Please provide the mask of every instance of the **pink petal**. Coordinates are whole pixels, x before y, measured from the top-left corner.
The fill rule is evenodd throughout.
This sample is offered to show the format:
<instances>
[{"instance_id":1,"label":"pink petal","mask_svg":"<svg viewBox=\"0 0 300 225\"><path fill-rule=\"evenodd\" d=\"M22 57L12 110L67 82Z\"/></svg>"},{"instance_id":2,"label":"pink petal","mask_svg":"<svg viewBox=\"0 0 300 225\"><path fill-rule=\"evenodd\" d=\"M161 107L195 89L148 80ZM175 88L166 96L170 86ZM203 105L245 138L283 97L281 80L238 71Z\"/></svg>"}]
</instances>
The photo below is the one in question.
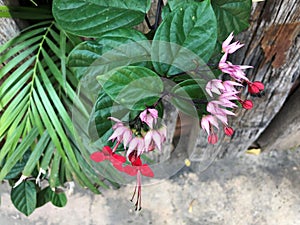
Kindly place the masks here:
<instances>
[{"instance_id":1,"label":"pink petal","mask_svg":"<svg viewBox=\"0 0 300 225\"><path fill-rule=\"evenodd\" d=\"M225 38L227 39L223 41L222 46L223 52L226 52L226 49L227 47L233 39L234 38L233 33L232 31L227 38Z\"/></svg>"}]
</instances>

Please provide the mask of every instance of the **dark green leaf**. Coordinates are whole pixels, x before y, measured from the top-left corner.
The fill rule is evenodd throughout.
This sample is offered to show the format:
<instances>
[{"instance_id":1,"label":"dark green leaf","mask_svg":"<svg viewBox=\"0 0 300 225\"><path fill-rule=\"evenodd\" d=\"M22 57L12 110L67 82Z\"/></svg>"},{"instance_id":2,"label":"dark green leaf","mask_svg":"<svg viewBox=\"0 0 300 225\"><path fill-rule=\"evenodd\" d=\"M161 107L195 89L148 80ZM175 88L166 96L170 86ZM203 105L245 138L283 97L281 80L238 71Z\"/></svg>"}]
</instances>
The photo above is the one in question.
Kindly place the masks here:
<instances>
[{"instance_id":1,"label":"dark green leaf","mask_svg":"<svg viewBox=\"0 0 300 225\"><path fill-rule=\"evenodd\" d=\"M250 0L211 0L213 9L216 15L218 22L218 41L221 42L225 40L229 33L233 32L236 34L246 29L249 25L249 20L251 11L252 1Z\"/></svg>"},{"instance_id":2,"label":"dark green leaf","mask_svg":"<svg viewBox=\"0 0 300 225\"><path fill-rule=\"evenodd\" d=\"M58 207L64 207L67 203L67 198L65 193L63 192L58 193L54 192L53 192L51 200L52 204Z\"/></svg>"},{"instance_id":3,"label":"dark green leaf","mask_svg":"<svg viewBox=\"0 0 300 225\"><path fill-rule=\"evenodd\" d=\"M113 100L129 109L136 110L142 110L149 106L153 105L161 96L163 89L163 83L161 79L157 74L150 70L144 67L132 66L124 66L126 67L121 67L106 74L97 77L104 90Z\"/></svg>"},{"instance_id":4,"label":"dark green leaf","mask_svg":"<svg viewBox=\"0 0 300 225\"><path fill-rule=\"evenodd\" d=\"M26 164L30 156L31 152L29 149L24 155L21 160L17 162L14 166L6 176L4 179L14 179L18 176L20 175Z\"/></svg>"},{"instance_id":5,"label":"dark green leaf","mask_svg":"<svg viewBox=\"0 0 300 225\"><path fill-rule=\"evenodd\" d=\"M195 0L168 0L168 5L171 11L172 11L179 6L183 4L187 4L186 5L197 1Z\"/></svg>"},{"instance_id":6,"label":"dark green leaf","mask_svg":"<svg viewBox=\"0 0 300 225\"><path fill-rule=\"evenodd\" d=\"M90 138L94 141L104 136L106 136L106 137L110 134L109 130L111 129L113 122L107 118L112 117L119 118L121 121L127 113L128 115L128 110L121 105L114 103L114 102L109 95L108 95L102 90L95 104L89 120L89 134Z\"/></svg>"},{"instance_id":7,"label":"dark green leaf","mask_svg":"<svg viewBox=\"0 0 300 225\"><path fill-rule=\"evenodd\" d=\"M11 190L11 198L12 202L17 209L21 212L28 216L35 210L37 201L37 195L36 188L34 182L30 181L24 181L16 187Z\"/></svg>"},{"instance_id":8,"label":"dark green leaf","mask_svg":"<svg viewBox=\"0 0 300 225\"><path fill-rule=\"evenodd\" d=\"M37 208L42 206L51 201L53 194L53 192L49 186L48 186L37 193L37 202L36 206Z\"/></svg>"},{"instance_id":9,"label":"dark green leaf","mask_svg":"<svg viewBox=\"0 0 300 225\"><path fill-rule=\"evenodd\" d=\"M177 108L186 114L193 116L196 116L200 113L195 110L201 108L199 109L205 110L206 102L206 97L204 89L207 82L208 81L206 81L202 79L189 79L187 80L182 82L173 87L171 91L173 95L173 97L171 101ZM204 102L198 102L200 101L198 100L202 101Z\"/></svg>"},{"instance_id":10,"label":"dark green leaf","mask_svg":"<svg viewBox=\"0 0 300 225\"><path fill-rule=\"evenodd\" d=\"M29 20L39 20L52 19L53 17L51 11L51 9L43 7L29 7L11 6L0 6L0 17L13 18L17 18Z\"/></svg>"},{"instance_id":11,"label":"dark green leaf","mask_svg":"<svg viewBox=\"0 0 300 225\"><path fill-rule=\"evenodd\" d=\"M68 64L78 79L83 78L80 83L93 94L97 94L99 90L99 84L95 81L97 76L105 73L117 67L133 64L142 66L146 66L148 61L150 61L150 49L151 47L149 42L143 34L135 30L123 28L111 31L104 34L98 39L84 42L78 45L70 54L68 60Z\"/></svg>"},{"instance_id":12,"label":"dark green leaf","mask_svg":"<svg viewBox=\"0 0 300 225\"><path fill-rule=\"evenodd\" d=\"M155 35L153 44L152 45L152 59L155 70L160 74L173 75L179 72L195 69L197 63L198 64L202 65L207 62L214 50L217 38L217 23L214 12L208 0L206 0L200 3L196 2L188 4L183 4L178 7L168 15L159 27Z\"/></svg>"},{"instance_id":13,"label":"dark green leaf","mask_svg":"<svg viewBox=\"0 0 300 225\"><path fill-rule=\"evenodd\" d=\"M57 22L68 32L83 36L93 37L97 37L103 33L112 30L123 27L130 27L138 24L144 20L145 13L149 10L150 4L150 0L137 1L129 0L109 0L111 1L101 0L53 0L53 14Z\"/></svg>"}]
</instances>

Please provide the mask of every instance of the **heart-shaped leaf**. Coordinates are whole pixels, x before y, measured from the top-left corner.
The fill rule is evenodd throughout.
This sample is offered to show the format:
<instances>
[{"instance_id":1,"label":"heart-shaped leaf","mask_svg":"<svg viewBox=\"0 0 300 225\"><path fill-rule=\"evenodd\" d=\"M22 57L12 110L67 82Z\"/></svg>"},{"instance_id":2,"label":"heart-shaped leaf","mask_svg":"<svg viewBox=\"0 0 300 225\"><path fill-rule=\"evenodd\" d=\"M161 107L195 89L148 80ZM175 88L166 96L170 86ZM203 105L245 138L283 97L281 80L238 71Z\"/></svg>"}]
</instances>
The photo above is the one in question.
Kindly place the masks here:
<instances>
[{"instance_id":1,"label":"heart-shaped leaf","mask_svg":"<svg viewBox=\"0 0 300 225\"><path fill-rule=\"evenodd\" d=\"M173 75L179 72L195 69L196 65L192 62L197 61L197 64L201 64L207 62L214 50L217 38L217 23L214 12L208 0L201 2L192 2L188 4L183 4L176 8L170 13L166 17L158 29L155 35L152 47L152 59L155 70L161 74Z\"/></svg>"},{"instance_id":2,"label":"heart-shaped leaf","mask_svg":"<svg viewBox=\"0 0 300 225\"><path fill-rule=\"evenodd\" d=\"M221 42L225 40L229 33L233 32L236 34L246 29L249 25L249 20L251 11L252 1L250 0L212 0L211 2L212 6L217 18L218 24L218 41Z\"/></svg>"},{"instance_id":3,"label":"heart-shaped leaf","mask_svg":"<svg viewBox=\"0 0 300 225\"><path fill-rule=\"evenodd\" d=\"M163 89L163 83L160 77L155 73L151 70L144 67L134 66L124 66L126 67L121 67L106 74L98 76L97 78L106 93L116 102L124 106L129 109L134 110L142 110L149 106L153 105L161 96Z\"/></svg>"},{"instance_id":4,"label":"heart-shaped leaf","mask_svg":"<svg viewBox=\"0 0 300 225\"><path fill-rule=\"evenodd\" d=\"M55 18L62 28L71 33L82 36L89 37L97 37L105 32L117 29L123 27L131 27L140 23L144 20L145 13L149 10L151 2L150 0L137 1L137 0L62 0L54 0L52 10Z\"/></svg>"},{"instance_id":5,"label":"heart-shaped leaf","mask_svg":"<svg viewBox=\"0 0 300 225\"><path fill-rule=\"evenodd\" d=\"M94 83L96 75L103 74L116 67L129 65L134 63L138 63L142 66L145 66L145 62L150 61L150 44L146 37L140 32L136 30L124 28L111 31L104 34L96 40L92 40L84 42L75 47L70 54L68 60L68 65L79 79L83 77L90 80Z\"/></svg>"},{"instance_id":6,"label":"heart-shaped leaf","mask_svg":"<svg viewBox=\"0 0 300 225\"><path fill-rule=\"evenodd\" d=\"M16 187L11 190L11 198L12 202L16 208L27 216L29 215L35 210L37 201L37 195L36 188L34 182L30 181L24 181Z\"/></svg>"}]
</instances>

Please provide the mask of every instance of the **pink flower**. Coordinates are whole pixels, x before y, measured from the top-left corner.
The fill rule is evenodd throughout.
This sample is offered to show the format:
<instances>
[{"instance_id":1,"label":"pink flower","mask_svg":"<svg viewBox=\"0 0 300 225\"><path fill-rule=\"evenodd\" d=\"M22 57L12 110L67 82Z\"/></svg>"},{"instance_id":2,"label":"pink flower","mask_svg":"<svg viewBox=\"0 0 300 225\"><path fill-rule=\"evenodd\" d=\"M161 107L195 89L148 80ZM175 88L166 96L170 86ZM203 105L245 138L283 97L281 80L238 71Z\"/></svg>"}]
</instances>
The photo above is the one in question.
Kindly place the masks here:
<instances>
[{"instance_id":1,"label":"pink flower","mask_svg":"<svg viewBox=\"0 0 300 225\"><path fill-rule=\"evenodd\" d=\"M127 157L129 157L129 156L133 151L137 151L137 155L139 156L140 155L146 150L145 147L145 143L144 138L140 137L135 137L130 141L129 146L127 152Z\"/></svg>"},{"instance_id":2,"label":"pink flower","mask_svg":"<svg viewBox=\"0 0 300 225\"><path fill-rule=\"evenodd\" d=\"M130 129L124 125L121 121L113 117L110 117L108 118L116 122L118 122L112 127L114 130L114 131L112 135L110 136L108 140L112 140L113 142L116 138L118 142L117 145L119 145L122 141L125 149L131 140L133 135L131 129ZM113 151L115 151L116 148L115 147Z\"/></svg>"},{"instance_id":3,"label":"pink flower","mask_svg":"<svg viewBox=\"0 0 300 225\"><path fill-rule=\"evenodd\" d=\"M207 104L207 111L211 113L211 114L216 116L219 115L233 115L234 117L235 113L224 108L220 107L220 102L216 101L212 101Z\"/></svg>"},{"instance_id":4,"label":"pink flower","mask_svg":"<svg viewBox=\"0 0 300 225\"><path fill-rule=\"evenodd\" d=\"M140 117L141 121L146 123L151 129L153 128L153 124L156 123L158 116L158 111L156 109L148 108L147 109L143 111L140 115Z\"/></svg>"},{"instance_id":5,"label":"pink flower","mask_svg":"<svg viewBox=\"0 0 300 225\"><path fill-rule=\"evenodd\" d=\"M216 79L212 79L212 80L208 82L205 89L207 93L208 93L210 97L213 97L212 91L213 92L219 95L222 93L220 92L225 90L225 89L222 83L222 80Z\"/></svg>"},{"instance_id":6,"label":"pink flower","mask_svg":"<svg viewBox=\"0 0 300 225\"><path fill-rule=\"evenodd\" d=\"M235 92L237 91L235 87L236 86L243 87L243 85L237 82L232 81L228 80L227 80L223 82L224 90L225 88L224 92Z\"/></svg>"},{"instance_id":7,"label":"pink flower","mask_svg":"<svg viewBox=\"0 0 300 225\"><path fill-rule=\"evenodd\" d=\"M95 161L96 162L101 162L105 160L109 160L115 168L119 170L120 171L122 171L122 165L125 161L126 163L126 158L123 156L117 154L113 152L111 148L109 146L105 146L102 148L102 152L95 152L90 155L91 160Z\"/></svg>"},{"instance_id":8,"label":"pink flower","mask_svg":"<svg viewBox=\"0 0 300 225\"><path fill-rule=\"evenodd\" d=\"M218 125L217 118L211 115L205 115L207 116L203 116L201 120L201 128L206 131L207 134L209 135L213 129L213 126L217 128L218 129L219 129Z\"/></svg>"},{"instance_id":9,"label":"pink flower","mask_svg":"<svg viewBox=\"0 0 300 225\"><path fill-rule=\"evenodd\" d=\"M249 81L249 79L248 79L243 71L244 70L249 68L253 68L252 66L240 65L233 65L232 63L228 62L221 62L220 60L219 65L219 69L224 73L225 73L229 74L232 78L240 82L244 81L242 80Z\"/></svg>"},{"instance_id":10,"label":"pink flower","mask_svg":"<svg viewBox=\"0 0 300 225\"><path fill-rule=\"evenodd\" d=\"M135 205L135 210L141 210L141 191L142 184L141 175L143 175L149 177L154 177L154 174L150 167L146 164L142 164L142 162L139 156L136 156L136 152L132 152L129 156L129 160L131 163L131 165L128 165L123 168L123 171L129 175L132 176L136 176L137 180L136 179L136 184L133 195L131 200L132 202L134 198L137 190L137 199Z\"/></svg>"},{"instance_id":11,"label":"pink flower","mask_svg":"<svg viewBox=\"0 0 300 225\"><path fill-rule=\"evenodd\" d=\"M233 31L222 44L222 49L224 53L226 53L230 54L234 52L240 48L244 46L244 44L240 44L238 41L231 44L230 43L233 39L234 38L233 33Z\"/></svg>"},{"instance_id":12,"label":"pink flower","mask_svg":"<svg viewBox=\"0 0 300 225\"><path fill-rule=\"evenodd\" d=\"M264 90L264 84L258 81L253 81L255 82L250 82L246 83L248 84L248 92L251 94L257 94Z\"/></svg>"},{"instance_id":13,"label":"pink flower","mask_svg":"<svg viewBox=\"0 0 300 225\"><path fill-rule=\"evenodd\" d=\"M145 150L148 151L154 149L152 148L156 146L160 152L161 150L162 144L165 140L166 138L162 132L161 134L159 130L155 130L151 129L153 130L148 131L144 137L145 143Z\"/></svg>"}]
</instances>

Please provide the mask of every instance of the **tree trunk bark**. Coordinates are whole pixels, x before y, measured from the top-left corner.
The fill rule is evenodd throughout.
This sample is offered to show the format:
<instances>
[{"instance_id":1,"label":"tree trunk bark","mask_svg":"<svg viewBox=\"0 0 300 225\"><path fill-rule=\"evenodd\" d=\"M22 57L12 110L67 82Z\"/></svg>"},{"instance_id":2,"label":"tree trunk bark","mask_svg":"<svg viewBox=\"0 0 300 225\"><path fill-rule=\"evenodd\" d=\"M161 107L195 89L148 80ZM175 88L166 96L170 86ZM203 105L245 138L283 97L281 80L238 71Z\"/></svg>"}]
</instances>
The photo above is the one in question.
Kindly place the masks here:
<instances>
[{"instance_id":1,"label":"tree trunk bark","mask_svg":"<svg viewBox=\"0 0 300 225\"><path fill-rule=\"evenodd\" d=\"M253 99L254 105L253 110L238 110L236 119L235 117L231 123L235 130L235 134L231 138L224 136L222 128L219 133L219 142L215 145L208 145L205 133L196 129L193 132L192 137L197 136L197 141L193 148L189 150L191 160L203 162L203 166L209 164L215 157L222 158L241 154L257 139L280 109L284 103L294 83L300 75L300 56L299 52L300 42L299 36L300 32L300 1L296 0L287 1L285 0L275 0L256 3L253 6L251 24L248 30L237 37L245 45L232 60L235 64L253 65L255 69L249 70L248 74L249 80L255 80L262 81L265 85L265 96Z\"/></svg>"},{"instance_id":2,"label":"tree trunk bark","mask_svg":"<svg viewBox=\"0 0 300 225\"><path fill-rule=\"evenodd\" d=\"M6 42L17 35L20 31L20 29L15 20L8 18L0 18L0 45L4 44ZM0 0L0 5L16 5L17 3L17 1Z\"/></svg>"}]
</instances>

